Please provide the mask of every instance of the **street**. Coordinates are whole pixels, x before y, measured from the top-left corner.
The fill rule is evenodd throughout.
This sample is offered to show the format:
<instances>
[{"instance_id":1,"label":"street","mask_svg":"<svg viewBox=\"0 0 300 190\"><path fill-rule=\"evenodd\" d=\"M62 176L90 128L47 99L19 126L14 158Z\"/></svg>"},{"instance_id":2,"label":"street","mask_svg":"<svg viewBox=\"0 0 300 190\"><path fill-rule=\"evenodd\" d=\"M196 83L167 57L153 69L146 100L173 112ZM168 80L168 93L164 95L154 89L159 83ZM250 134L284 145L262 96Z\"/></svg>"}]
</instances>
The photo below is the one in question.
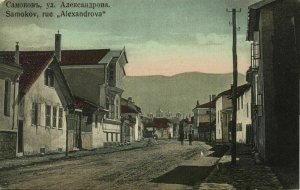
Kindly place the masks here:
<instances>
[{"instance_id":1,"label":"street","mask_svg":"<svg viewBox=\"0 0 300 190\"><path fill-rule=\"evenodd\" d=\"M174 140L170 141L159 140L157 144L139 149L87 156L75 159L63 160L8 170L0 172L0 187L12 189L191 189L208 175L212 168L212 166L219 158L208 156L213 152L208 150L213 147L201 142L194 142L190 147L187 142L182 146L179 142Z\"/></svg>"}]
</instances>

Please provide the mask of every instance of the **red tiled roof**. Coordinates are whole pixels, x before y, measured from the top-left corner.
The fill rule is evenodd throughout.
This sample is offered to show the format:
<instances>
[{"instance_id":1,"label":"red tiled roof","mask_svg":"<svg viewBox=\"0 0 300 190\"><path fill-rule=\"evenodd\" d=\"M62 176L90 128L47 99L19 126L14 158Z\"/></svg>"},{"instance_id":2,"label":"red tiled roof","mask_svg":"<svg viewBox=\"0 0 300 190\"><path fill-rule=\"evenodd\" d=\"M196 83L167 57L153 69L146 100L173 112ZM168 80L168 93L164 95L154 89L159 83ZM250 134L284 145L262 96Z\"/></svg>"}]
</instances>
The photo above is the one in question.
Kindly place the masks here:
<instances>
[{"instance_id":1,"label":"red tiled roof","mask_svg":"<svg viewBox=\"0 0 300 190\"><path fill-rule=\"evenodd\" d=\"M26 93L32 85L37 79L52 59L54 54L52 51L29 51L27 52L23 51L25 52L20 52L20 66L23 70L23 72L19 80L19 88L21 93ZM11 64L14 62L14 58L15 52L13 51L8 51L6 52L1 52L2 56L6 62Z\"/></svg>"},{"instance_id":2,"label":"red tiled roof","mask_svg":"<svg viewBox=\"0 0 300 190\"><path fill-rule=\"evenodd\" d=\"M54 54L52 51L45 51L43 52L20 52L20 65L23 69L23 73L20 77L20 90L22 93L26 93L41 74L53 58Z\"/></svg>"},{"instance_id":3,"label":"red tiled roof","mask_svg":"<svg viewBox=\"0 0 300 190\"><path fill-rule=\"evenodd\" d=\"M97 49L93 50L62 50L61 55L61 59L62 65L93 65L98 64L98 62L111 50L107 49Z\"/></svg>"}]
</instances>

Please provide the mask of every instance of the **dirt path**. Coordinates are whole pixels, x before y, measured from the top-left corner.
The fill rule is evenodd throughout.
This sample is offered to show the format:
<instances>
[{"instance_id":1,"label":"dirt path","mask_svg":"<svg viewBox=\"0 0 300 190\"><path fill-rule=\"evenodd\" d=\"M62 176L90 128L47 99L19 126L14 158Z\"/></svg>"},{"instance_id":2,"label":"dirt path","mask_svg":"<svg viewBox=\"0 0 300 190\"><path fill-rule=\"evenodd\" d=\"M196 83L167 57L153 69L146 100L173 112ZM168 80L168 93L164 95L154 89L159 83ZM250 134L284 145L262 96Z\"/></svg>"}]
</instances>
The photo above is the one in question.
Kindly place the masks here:
<instances>
[{"instance_id":1,"label":"dirt path","mask_svg":"<svg viewBox=\"0 0 300 190\"><path fill-rule=\"evenodd\" d=\"M187 184L177 185L156 183L151 181L167 173L183 163L188 162L192 163L195 162L203 166L212 164L216 158L205 159L199 154L207 152L209 146L199 142L194 142L192 146L186 145L182 146L176 141L159 141L160 144L145 148L99 155L95 155L83 157L77 159L61 161L33 166L15 169L7 171L2 171L0 175L0 187L12 189L106 189L161 189L164 184L167 189L187 189Z\"/></svg>"}]
</instances>

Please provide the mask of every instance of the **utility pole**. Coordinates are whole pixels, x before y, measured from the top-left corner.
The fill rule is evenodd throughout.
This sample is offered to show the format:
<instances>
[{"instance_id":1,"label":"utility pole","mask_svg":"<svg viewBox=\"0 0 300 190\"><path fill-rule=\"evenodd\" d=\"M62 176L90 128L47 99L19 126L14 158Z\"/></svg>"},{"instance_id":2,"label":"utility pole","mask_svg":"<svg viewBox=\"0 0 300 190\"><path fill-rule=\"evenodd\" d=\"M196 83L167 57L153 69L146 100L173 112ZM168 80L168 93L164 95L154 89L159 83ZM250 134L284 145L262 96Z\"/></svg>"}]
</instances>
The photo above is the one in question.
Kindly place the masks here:
<instances>
[{"instance_id":1,"label":"utility pole","mask_svg":"<svg viewBox=\"0 0 300 190\"><path fill-rule=\"evenodd\" d=\"M210 143L212 140L212 125L211 127L212 123L211 119L212 121L211 113L212 99L212 95L209 95L210 102L209 107L209 114L210 112L209 119L209 123L210 137Z\"/></svg>"},{"instance_id":2,"label":"utility pole","mask_svg":"<svg viewBox=\"0 0 300 190\"><path fill-rule=\"evenodd\" d=\"M241 12L241 9L237 11L236 9L233 9L230 11L227 8L226 11L227 12L231 12L232 13L232 17L233 37L233 44L232 48L233 58L233 77L232 96L232 105L233 109L232 118L232 131L231 129L232 141L231 153L232 155L231 164L234 165L236 164L236 125L237 105L237 82L238 78L237 71L237 48L236 50L237 42L237 38L236 19L236 14L237 12Z\"/></svg>"}]
</instances>

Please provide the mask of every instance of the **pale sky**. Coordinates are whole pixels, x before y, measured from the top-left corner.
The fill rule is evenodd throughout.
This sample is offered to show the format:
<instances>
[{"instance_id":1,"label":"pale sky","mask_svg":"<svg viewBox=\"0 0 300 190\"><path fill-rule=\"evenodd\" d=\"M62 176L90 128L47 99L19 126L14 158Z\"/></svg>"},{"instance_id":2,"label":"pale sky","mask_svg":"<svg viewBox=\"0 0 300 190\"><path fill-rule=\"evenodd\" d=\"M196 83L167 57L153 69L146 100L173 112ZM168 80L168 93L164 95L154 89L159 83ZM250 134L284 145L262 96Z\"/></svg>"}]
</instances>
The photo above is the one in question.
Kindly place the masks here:
<instances>
[{"instance_id":1,"label":"pale sky","mask_svg":"<svg viewBox=\"0 0 300 190\"><path fill-rule=\"evenodd\" d=\"M83 8L79 9L64 9L60 8L62 1L53 1L57 7L51 10L56 14L63 10L72 11L105 11L104 15L100 18L10 18L6 17L6 11L40 11L39 9L20 9L8 8L5 1L1 4L0 11L0 36L0 50L13 50L16 41L20 41L20 50L54 50L54 35L59 28L62 38L62 49L100 49L104 48L121 49L125 46L129 63L125 68L128 76L149 75L172 75L184 72L227 73L232 72L232 27L228 24L231 19L231 14L226 12L226 8L242 8L242 12L237 14L237 23L240 28L238 32L238 71L245 74L250 64L250 45L246 40L248 6L259 0L104 0L100 2L109 2L110 8L90 9ZM41 11L49 11L45 9L47 0L38 1L43 7ZM83 0L71 0L66 2L94 2ZM22 1L14 0L9 2L17 3ZM23 0L22 2L35 2L33 1Z\"/></svg>"}]
</instances>

